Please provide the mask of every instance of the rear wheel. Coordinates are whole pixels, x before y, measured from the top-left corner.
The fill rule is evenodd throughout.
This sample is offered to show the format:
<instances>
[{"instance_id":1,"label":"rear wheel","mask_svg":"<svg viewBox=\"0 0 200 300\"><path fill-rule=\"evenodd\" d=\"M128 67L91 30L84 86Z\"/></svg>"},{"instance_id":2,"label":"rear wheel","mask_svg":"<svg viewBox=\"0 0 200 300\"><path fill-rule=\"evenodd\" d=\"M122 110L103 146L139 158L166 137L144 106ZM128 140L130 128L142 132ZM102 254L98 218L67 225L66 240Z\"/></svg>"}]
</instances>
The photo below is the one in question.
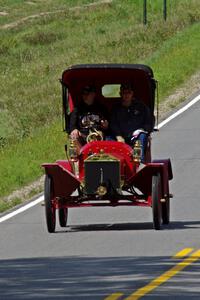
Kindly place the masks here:
<instances>
[{"instance_id":1,"label":"rear wheel","mask_svg":"<svg viewBox=\"0 0 200 300\"><path fill-rule=\"evenodd\" d=\"M159 230L160 230L161 226L161 201L160 203L161 195L161 181L160 174L157 174L152 177L152 203L153 221L154 229Z\"/></svg>"},{"instance_id":2,"label":"rear wheel","mask_svg":"<svg viewBox=\"0 0 200 300\"><path fill-rule=\"evenodd\" d=\"M61 227L66 227L67 225L68 213L68 209L66 208L62 208L60 209L59 210L59 222Z\"/></svg>"},{"instance_id":3,"label":"rear wheel","mask_svg":"<svg viewBox=\"0 0 200 300\"><path fill-rule=\"evenodd\" d=\"M51 233L55 231L56 221L55 207L54 207L52 202L53 198L53 181L50 176L46 175L45 180L44 198L45 200L45 209L47 228L49 233Z\"/></svg>"},{"instance_id":4,"label":"rear wheel","mask_svg":"<svg viewBox=\"0 0 200 300\"><path fill-rule=\"evenodd\" d=\"M170 199L168 198L167 197L165 202L162 202L161 206L162 210L162 218L163 224L169 224L170 222Z\"/></svg>"}]
</instances>

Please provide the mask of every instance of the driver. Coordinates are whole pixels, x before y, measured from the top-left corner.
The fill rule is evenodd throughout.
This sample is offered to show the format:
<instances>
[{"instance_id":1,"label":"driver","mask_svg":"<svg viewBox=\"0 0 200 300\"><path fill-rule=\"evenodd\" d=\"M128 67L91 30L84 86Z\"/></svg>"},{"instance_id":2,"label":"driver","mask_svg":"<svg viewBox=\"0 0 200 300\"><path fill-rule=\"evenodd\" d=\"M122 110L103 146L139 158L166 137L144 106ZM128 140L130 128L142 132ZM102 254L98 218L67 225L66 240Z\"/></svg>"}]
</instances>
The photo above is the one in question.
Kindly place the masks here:
<instances>
[{"instance_id":1,"label":"driver","mask_svg":"<svg viewBox=\"0 0 200 300\"><path fill-rule=\"evenodd\" d=\"M104 132L108 129L108 123L104 107L98 104L95 99L96 95L96 88L92 85L87 85L82 90L82 99L79 105L76 107L74 109L70 116L70 122L69 126L71 138L79 141L82 145L86 143L86 139L89 133L91 127Z\"/></svg>"},{"instance_id":2,"label":"driver","mask_svg":"<svg viewBox=\"0 0 200 300\"><path fill-rule=\"evenodd\" d=\"M153 129L153 119L150 111L148 107L142 102L135 98L134 88L131 83L121 84L120 91L121 101L120 105L116 107L113 111L111 116L110 127L112 135L120 142L125 142L130 145L134 144L135 140L140 140L141 144L142 151L141 162L144 163L145 159L145 152L148 140L148 135Z\"/></svg>"}]
</instances>

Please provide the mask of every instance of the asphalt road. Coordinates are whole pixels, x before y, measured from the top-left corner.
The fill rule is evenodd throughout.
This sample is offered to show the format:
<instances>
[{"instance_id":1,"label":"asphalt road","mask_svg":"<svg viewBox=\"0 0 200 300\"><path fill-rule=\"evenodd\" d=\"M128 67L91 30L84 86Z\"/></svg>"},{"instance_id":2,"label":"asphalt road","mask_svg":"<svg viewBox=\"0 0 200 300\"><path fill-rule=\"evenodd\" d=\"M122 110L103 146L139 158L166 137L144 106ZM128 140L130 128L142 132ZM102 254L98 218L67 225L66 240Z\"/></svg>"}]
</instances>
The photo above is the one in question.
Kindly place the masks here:
<instances>
[{"instance_id":1,"label":"asphalt road","mask_svg":"<svg viewBox=\"0 0 200 300\"><path fill-rule=\"evenodd\" d=\"M200 249L200 127L200 101L191 108L165 126L153 136L153 158L172 158L174 179L171 183L171 191L174 195L171 204L171 224L158 231L152 230L152 216L150 208L93 208L71 209L69 213L69 227L63 230L58 227L56 234L47 234L44 216L44 207L38 205L0 224L0 299L82 299L87 299L91 300L102 299L113 293L120 292L124 294L120 299L124 299L139 288L144 286L153 279L159 276L179 262L179 260L171 257L184 248L193 248L194 251ZM197 260L168 281L154 290L144 297L151 299L200 299L200 260Z\"/></svg>"}]
</instances>

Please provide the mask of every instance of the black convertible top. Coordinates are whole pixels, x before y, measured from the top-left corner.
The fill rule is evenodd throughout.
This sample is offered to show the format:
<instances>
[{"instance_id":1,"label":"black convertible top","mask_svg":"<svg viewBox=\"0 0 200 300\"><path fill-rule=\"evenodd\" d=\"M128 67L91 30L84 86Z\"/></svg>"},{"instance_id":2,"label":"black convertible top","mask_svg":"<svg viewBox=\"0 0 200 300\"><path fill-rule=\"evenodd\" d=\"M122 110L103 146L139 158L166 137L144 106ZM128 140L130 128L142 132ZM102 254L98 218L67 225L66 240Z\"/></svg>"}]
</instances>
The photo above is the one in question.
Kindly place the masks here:
<instances>
[{"instance_id":1,"label":"black convertible top","mask_svg":"<svg viewBox=\"0 0 200 300\"><path fill-rule=\"evenodd\" d=\"M126 69L139 70L139 69L144 71L144 72L148 73L148 75L152 77L154 76L153 71L149 66L142 64L80 64L76 65L73 65L68 68L63 72L63 77L66 71L67 73L69 70L82 69Z\"/></svg>"},{"instance_id":2,"label":"black convertible top","mask_svg":"<svg viewBox=\"0 0 200 300\"><path fill-rule=\"evenodd\" d=\"M154 112L155 96L156 83L152 69L149 66L141 64L80 64L68 67L62 74L61 82L63 87L63 103L64 111L66 112L72 111L74 107L78 105L82 98L82 90L84 86L90 85L94 85L96 89L96 94L98 101L106 107L111 112L113 108L120 100L120 96L106 98L102 93L102 88L107 85L119 85L127 83L131 83L134 87L134 91L135 97L145 103L149 108L153 116Z\"/></svg>"}]
</instances>

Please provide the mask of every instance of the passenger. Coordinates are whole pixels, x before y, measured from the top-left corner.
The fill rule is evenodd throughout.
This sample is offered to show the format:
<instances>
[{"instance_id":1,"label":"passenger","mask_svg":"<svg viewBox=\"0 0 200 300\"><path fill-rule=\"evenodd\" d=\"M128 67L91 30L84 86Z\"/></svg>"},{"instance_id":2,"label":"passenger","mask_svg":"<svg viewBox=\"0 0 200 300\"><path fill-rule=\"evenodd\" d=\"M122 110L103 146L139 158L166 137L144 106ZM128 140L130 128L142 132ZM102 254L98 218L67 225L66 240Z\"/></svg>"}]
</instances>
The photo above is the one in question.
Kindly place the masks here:
<instances>
[{"instance_id":1,"label":"passenger","mask_svg":"<svg viewBox=\"0 0 200 300\"><path fill-rule=\"evenodd\" d=\"M135 140L140 140L142 149L141 163L145 161L145 153L147 145L148 139L148 133L152 132L154 123L153 118L149 109L144 103L135 98L134 88L133 88L132 84L128 83L126 84L122 84L120 88L121 103L114 109L111 116L110 124L110 128L112 135L118 140L116 141L125 142L130 145L134 144Z\"/></svg>"},{"instance_id":2,"label":"passenger","mask_svg":"<svg viewBox=\"0 0 200 300\"><path fill-rule=\"evenodd\" d=\"M76 107L74 109L70 116L70 122L69 126L71 138L79 141L82 145L86 143L86 140L91 128L91 126L97 130L101 130L104 134L108 127L108 123L105 110L102 106L96 103L96 90L94 86L90 85L84 87L82 91L82 99L79 105Z\"/></svg>"}]
</instances>

